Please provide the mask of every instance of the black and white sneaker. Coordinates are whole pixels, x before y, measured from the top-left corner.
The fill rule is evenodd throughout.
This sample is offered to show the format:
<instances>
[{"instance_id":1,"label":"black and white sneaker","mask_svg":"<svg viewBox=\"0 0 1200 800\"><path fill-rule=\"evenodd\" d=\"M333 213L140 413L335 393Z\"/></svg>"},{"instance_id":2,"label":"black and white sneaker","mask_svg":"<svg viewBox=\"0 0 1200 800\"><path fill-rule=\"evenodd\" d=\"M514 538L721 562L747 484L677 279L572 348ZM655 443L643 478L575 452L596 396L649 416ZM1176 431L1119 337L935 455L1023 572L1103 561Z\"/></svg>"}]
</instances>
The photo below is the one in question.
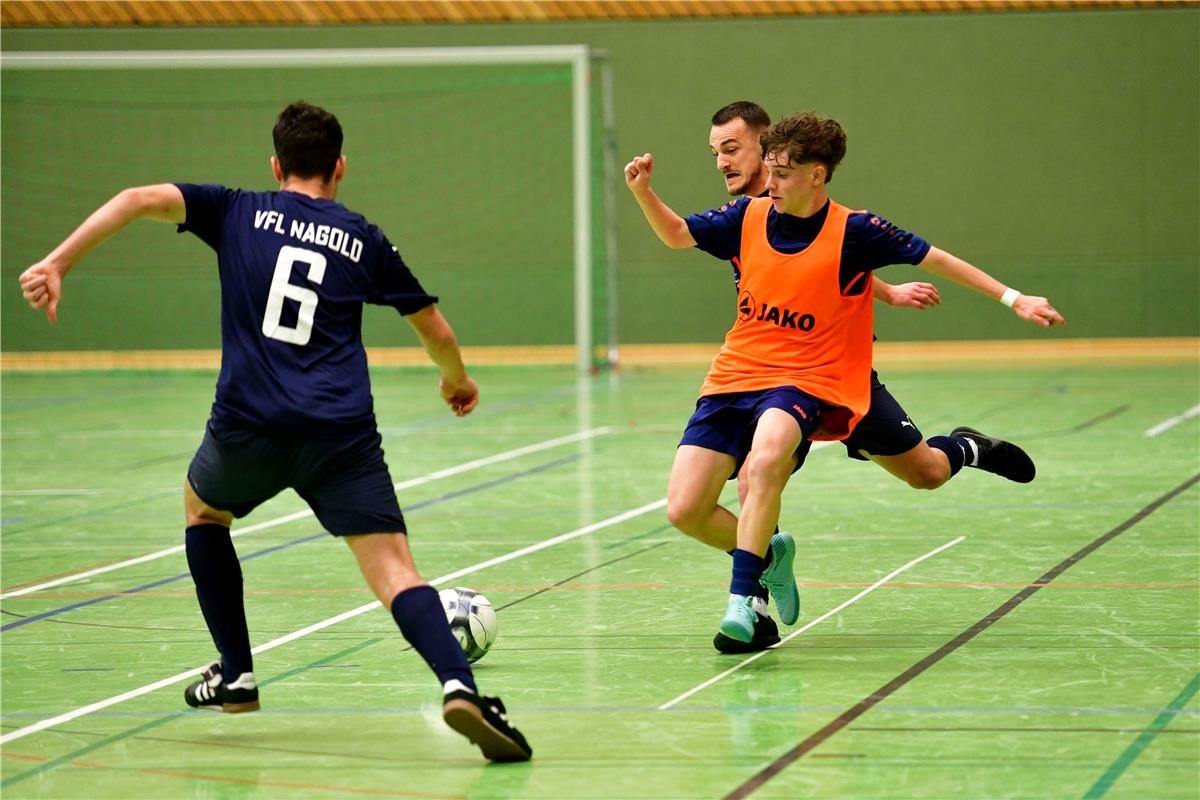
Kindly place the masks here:
<instances>
[{"instance_id":1,"label":"black and white sneaker","mask_svg":"<svg viewBox=\"0 0 1200 800\"><path fill-rule=\"evenodd\" d=\"M755 621L752 637L749 642L743 642L718 632L713 640L713 647L722 654L744 654L765 650L781 641L775 621L761 610L755 602Z\"/></svg>"},{"instance_id":2,"label":"black and white sneaker","mask_svg":"<svg viewBox=\"0 0 1200 800\"><path fill-rule=\"evenodd\" d=\"M187 686L184 694L185 702L190 706L196 708L204 708L231 713L242 713L260 710L257 685L253 672L242 673L237 680L229 684L225 684L220 661L212 663L201 672L201 680Z\"/></svg>"},{"instance_id":3,"label":"black and white sneaker","mask_svg":"<svg viewBox=\"0 0 1200 800\"><path fill-rule=\"evenodd\" d=\"M951 432L951 436L967 438L976 445L977 453L973 463L969 465L998 475L1019 483L1029 483L1034 479L1036 472L1034 462L1019 446L995 437L988 436L969 427L961 426Z\"/></svg>"},{"instance_id":4,"label":"black and white sneaker","mask_svg":"<svg viewBox=\"0 0 1200 800\"><path fill-rule=\"evenodd\" d=\"M501 700L495 697L482 697L459 681L451 680L444 685L443 718L448 725L480 748L484 756L491 761L504 762L528 761L532 755L532 749L522 734L505 718L506 710Z\"/></svg>"}]
</instances>

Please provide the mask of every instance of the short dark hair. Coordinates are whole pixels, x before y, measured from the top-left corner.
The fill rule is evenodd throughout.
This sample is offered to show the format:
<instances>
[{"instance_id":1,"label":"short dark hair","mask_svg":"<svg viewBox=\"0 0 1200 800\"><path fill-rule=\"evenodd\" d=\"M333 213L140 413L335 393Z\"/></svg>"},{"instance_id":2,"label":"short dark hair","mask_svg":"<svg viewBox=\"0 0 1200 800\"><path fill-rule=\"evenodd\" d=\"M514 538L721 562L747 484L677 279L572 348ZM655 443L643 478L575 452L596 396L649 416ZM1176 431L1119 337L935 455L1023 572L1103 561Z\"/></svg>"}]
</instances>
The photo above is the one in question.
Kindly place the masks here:
<instances>
[{"instance_id":1,"label":"short dark hair","mask_svg":"<svg viewBox=\"0 0 1200 800\"><path fill-rule=\"evenodd\" d=\"M281 111L273 130L275 152L283 175L304 178L322 177L327 182L332 176L341 153L344 133L335 115L319 107L298 99Z\"/></svg>"},{"instance_id":2,"label":"short dark hair","mask_svg":"<svg viewBox=\"0 0 1200 800\"><path fill-rule=\"evenodd\" d=\"M738 118L743 119L750 128L763 129L770 125L770 118L766 111L759 105L750 101L736 101L719 109L713 116L711 121L711 125L724 125Z\"/></svg>"},{"instance_id":3,"label":"short dark hair","mask_svg":"<svg viewBox=\"0 0 1200 800\"><path fill-rule=\"evenodd\" d=\"M769 127L759 138L764 159L770 153L786 152L792 165L816 161L826 167L825 183L830 182L834 170L846 155L846 134L841 125L831 118L822 118L811 112L802 112L784 118Z\"/></svg>"}]
</instances>

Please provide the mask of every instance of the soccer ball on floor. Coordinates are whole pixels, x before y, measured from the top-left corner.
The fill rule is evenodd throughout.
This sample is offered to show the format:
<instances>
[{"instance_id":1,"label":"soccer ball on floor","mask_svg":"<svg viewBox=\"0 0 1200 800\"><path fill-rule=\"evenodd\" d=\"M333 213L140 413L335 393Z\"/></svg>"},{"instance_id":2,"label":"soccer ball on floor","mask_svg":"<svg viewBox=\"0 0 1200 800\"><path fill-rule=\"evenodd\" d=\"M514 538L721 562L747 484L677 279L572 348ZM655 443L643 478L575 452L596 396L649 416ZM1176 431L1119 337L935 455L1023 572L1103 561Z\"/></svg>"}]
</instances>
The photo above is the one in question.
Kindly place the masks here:
<instances>
[{"instance_id":1,"label":"soccer ball on floor","mask_svg":"<svg viewBox=\"0 0 1200 800\"><path fill-rule=\"evenodd\" d=\"M487 598L471 589L459 587L443 589L438 593L452 632L467 656L469 662L476 662L487 653L495 640L498 628L498 622L495 610Z\"/></svg>"}]
</instances>

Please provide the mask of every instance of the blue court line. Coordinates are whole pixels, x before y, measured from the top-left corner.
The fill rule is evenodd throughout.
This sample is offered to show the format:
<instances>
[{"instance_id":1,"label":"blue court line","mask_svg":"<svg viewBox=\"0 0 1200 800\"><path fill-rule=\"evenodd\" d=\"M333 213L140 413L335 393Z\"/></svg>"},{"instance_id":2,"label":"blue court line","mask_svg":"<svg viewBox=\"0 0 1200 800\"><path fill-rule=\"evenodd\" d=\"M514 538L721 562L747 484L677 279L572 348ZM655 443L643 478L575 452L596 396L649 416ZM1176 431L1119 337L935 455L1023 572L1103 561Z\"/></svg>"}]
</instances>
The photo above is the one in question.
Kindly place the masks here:
<instances>
[{"instance_id":1,"label":"blue court line","mask_svg":"<svg viewBox=\"0 0 1200 800\"><path fill-rule=\"evenodd\" d=\"M843 706L797 705L779 705L687 706L677 706L660 713L657 706L618 705L614 706L519 706L520 714L605 713L619 714L640 713L656 714L667 713L691 714L700 713L719 714L740 713L753 714L766 712L781 713L826 713L844 710ZM1186 709L1017 707L992 708L984 707L892 707L878 706L872 712L912 714L917 713L941 714L958 713L977 715L982 712L1027 714L1034 713L1059 714L1066 712L1141 715L1151 713L1180 718L1199 715L1200 711ZM427 708L395 706L371 707L307 707L287 708L273 707L256 713L271 715L335 715L342 714L365 715L388 715L426 712ZM128 718L157 717L163 712L152 710L142 711L97 711L88 716L96 718ZM4 713L1 717L7 721L44 718L55 712L30 710ZM343 668L339 665L332 667L317 667L313 668Z\"/></svg>"},{"instance_id":2,"label":"blue court line","mask_svg":"<svg viewBox=\"0 0 1200 800\"><path fill-rule=\"evenodd\" d=\"M126 595L139 593L191 577L189 571L126 590L86 600L30 616L0 626L0 633L6 631L82 608L115 599ZM526 470L510 474L407 506L407 511L413 511L491 488L525 477L549 470L580 458L578 453L566 455ZM239 557L240 563L245 561L328 536L328 532L323 531L270 547Z\"/></svg>"},{"instance_id":3,"label":"blue court line","mask_svg":"<svg viewBox=\"0 0 1200 800\"><path fill-rule=\"evenodd\" d=\"M1086 800L1102 797L1120 776L1170 722L1181 709L1200 689L1200 673L1197 673L1184 688L1154 720L1146 731L1141 733L1083 796Z\"/></svg>"},{"instance_id":4,"label":"blue court line","mask_svg":"<svg viewBox=\"0 0 1200 800\"><path fill-rule=\"evenodd\" d=\"M2 535L4 542L14 536L61 523L75 520L93 518L99 515L130 508L162 499L163 493L159 492L149 496L136 499L91 510L87 512L58 517L40 522L15 531L4 530Z\"/></svg>"}]
</instances>

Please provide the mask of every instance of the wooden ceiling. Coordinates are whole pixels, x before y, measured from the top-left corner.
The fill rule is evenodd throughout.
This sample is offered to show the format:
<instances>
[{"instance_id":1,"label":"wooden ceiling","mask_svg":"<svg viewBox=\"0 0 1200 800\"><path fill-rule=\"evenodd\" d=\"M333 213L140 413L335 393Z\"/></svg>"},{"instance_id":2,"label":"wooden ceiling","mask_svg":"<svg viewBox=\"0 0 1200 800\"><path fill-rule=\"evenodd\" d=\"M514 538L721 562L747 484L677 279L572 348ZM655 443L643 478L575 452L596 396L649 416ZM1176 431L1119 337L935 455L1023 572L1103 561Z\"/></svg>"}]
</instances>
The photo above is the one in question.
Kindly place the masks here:
<instances>
[{"instance_id":1,"label":"wooden ceiling","mask_svg":"<svg viewBox=\"0 0 1200 800\"><path fill-rule=\"evenodd\" d=\"M286 25L426 23L533 22L576 20L628 20L682 18L726 18L767 16L840 15L895 13L933 13L1167 7L1196 5L1195 0L309 0L305 1L267 0L4 0L0 5L0 24L15 27Z\"/></svg>"}]
</instances>

